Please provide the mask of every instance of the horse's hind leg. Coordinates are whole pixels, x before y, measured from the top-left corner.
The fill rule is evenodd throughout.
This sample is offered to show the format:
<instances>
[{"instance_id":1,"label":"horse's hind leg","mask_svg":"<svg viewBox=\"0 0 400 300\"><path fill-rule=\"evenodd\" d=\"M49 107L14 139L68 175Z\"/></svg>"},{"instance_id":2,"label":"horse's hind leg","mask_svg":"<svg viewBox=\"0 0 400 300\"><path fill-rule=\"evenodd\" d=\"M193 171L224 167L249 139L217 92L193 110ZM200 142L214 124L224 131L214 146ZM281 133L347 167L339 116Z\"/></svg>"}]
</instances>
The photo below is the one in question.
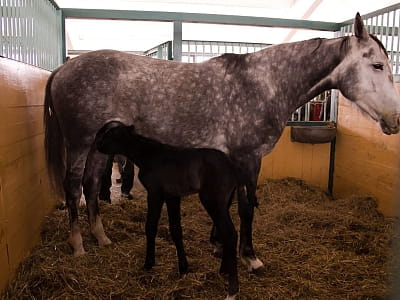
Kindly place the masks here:
<instances>
[{"instance_id":1,"label":"horse's hind leg","mask_svg":"<svg viewBox=\"0 0 400 300\"><path fill-rule=\"evenodd\" d=\"M240 243L239 247L240 251L240 256L242 261L247 267L249 272L257 271L262 269L264 265L256 256L253 248L252 235L252 226L254 215L254 207L248 203L248 196L247 196L243 186L238 188L238 205L240 220Z\"/></svg>"},{"instance_id":2,"label":"horse's hind leg","mask_svg":"<svg viewBox=\"0 0 400 300\"><path fill-rule=\"evenodd\" d=\"M70 147L71 148L67 148L67 158L66 175L64 181L64 186L67 208L68 206L70 225L70 233L68 241L72 247L74 256L79 256L85 254L80 229L78 222L78 209L82 191L82 180L86 158L89 149L83 149L85 148L78 149Z\"/></svg>"},{"instance_id":3,"label":"horse's hind leg","mask_svg":"<svg viewBox=\"0 0 400 300\"><path fill-rule=\"evenodd\" d=\"M103 174L105 170L107 162L109 158L108 156L99 152L92 148L87 158L83 180L83 190L87 206L88 217L90 226L91 233L95 236L100 246L111 244L111 241L105 234L102 223L99 213L98 198L99 192Z\"/></svg>"},{"instance_id":4,"label":"horse's hind leg","mask_svg":"<svg viewBox=\"0 0 400 300\"><path fill-rule=\"evenodd\" d=\"M168 214L169 226L170 233L175 245L178 257L179 271L180 274L185 274L188 270L188 264L186 254L184 248L183 241L183 237L181 223L181 213L180 204L181 200L180 197L173 197L166 199L166 201Z\"/></svg>"},{"instance_id":5,"label":"horse's hind leg","mask_svg":"<svg viewBox=\"0 0 400 300\"><path fill-rule=\"evenodd\" d=\"M241 260L247 267L250 272L254 271L263 270L264 264L256 256L253 248L252 233L252 227L254 215L254 207L258 206L256 195L256 189L258 176L261 165L261 158L254 154L241 155L243 156L233 158L240 168L242 178L240 179L246 184L237 188L238 200L238 205L240 220L240 243L239 247Z\"/></svg>"}]
</instances>

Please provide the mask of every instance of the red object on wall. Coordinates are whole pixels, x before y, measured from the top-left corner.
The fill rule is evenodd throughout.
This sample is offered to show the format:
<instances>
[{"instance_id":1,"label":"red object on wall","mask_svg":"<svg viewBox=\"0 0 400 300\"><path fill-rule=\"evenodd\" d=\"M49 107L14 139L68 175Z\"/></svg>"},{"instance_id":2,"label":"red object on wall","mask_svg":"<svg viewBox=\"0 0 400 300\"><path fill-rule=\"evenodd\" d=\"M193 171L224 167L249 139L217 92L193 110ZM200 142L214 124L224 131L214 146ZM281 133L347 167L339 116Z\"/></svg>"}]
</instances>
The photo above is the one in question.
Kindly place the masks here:
<instances>
[{"instance_id":1,"label":"red object on wall","mask_svg":"<svg viewBox=\"0 0 400 300\"><path fill-rule=\"evenodd\" d=\"M322 110L323 104L320 102L313 102L315 103L311 103L311 113L310 120L313 121L321 121L322 119Z\"/></svg>"}]
</instances>

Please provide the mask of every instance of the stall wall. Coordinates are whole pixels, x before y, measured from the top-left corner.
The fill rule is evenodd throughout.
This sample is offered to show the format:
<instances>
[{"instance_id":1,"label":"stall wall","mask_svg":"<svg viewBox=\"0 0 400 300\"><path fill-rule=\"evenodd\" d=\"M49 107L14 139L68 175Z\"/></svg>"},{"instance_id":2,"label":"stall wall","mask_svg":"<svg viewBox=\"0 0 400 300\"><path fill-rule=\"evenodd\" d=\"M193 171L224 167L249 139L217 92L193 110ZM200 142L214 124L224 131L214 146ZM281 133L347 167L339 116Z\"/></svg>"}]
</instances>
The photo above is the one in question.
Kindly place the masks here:
<instances>
[{"instance_id":1,"label":"stall wall","mask_svg":"<svg viewBox=\"0 0 400 300\"><path fill-rule=\"evenodd\" d=\"M44 218L53 208L55 204L55 199L49 187L49 182L45 165L43 139L44 141L43 115L44 87L50 72L35 67L0 57L0 209L0 290L2 290L15 271L19 263L28 253L31 248L38 241L39 237L41 224Z\"/></svg>"},{"instance_id":2,"label":"stall wall","mask_svg":"<svg viewBox=\"0 0 400 300\"><path fill-rule=\"evenodd\" d=\"M339 97L338 126L338 131L335 155L334 188L334 197L342 197L354 194L371 195L377 198L379 207L385 215L394 215L395 194L399 173L399 158L400 134L388 136L382 133L378 124L363 114L356 108L354 104L347 100L342 95ZM400 89L400 84L397 84L397 88Z\"/></svg>"},{"instance_id":3,"label":"stall wall","mask_svg":"<svg viewBox=\"0 0 400 300\"><path fill-rule=\"evenodd\" d=\"M290 137L290 126L287 125L282 135L274 149L271 153L263 158L259 179L259 183L264 182L267 178L278 179L288 177L294 177L304 180L307 184L321 188L327 191L328 189L330 154L330 143L318 144L309 144L293 142Z\"/></svg>"}]
</instances>

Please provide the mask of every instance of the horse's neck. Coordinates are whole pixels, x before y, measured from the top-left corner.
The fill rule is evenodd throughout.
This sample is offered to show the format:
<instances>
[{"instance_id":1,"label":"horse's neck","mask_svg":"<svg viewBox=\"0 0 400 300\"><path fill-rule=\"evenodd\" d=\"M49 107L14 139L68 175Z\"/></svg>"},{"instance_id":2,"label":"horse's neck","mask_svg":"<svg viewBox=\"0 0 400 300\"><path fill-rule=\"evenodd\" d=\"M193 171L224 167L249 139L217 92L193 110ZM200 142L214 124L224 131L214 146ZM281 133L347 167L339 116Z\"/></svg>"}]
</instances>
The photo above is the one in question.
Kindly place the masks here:
<instances>
[{"instance_id":1,"label":"horse's neck","mask_svg":"<svg viewBox=\"0 0 400 300\"><path fill-rule=\"evenodd\" d=\"M293 43L277 45L260 51L254 55L258 58L256 70L260 73L255 75L262 80L260 83L266 86L268 91L274 91L274 97L280 101L285 101L288 105L288 113L292 113L297 108L305 103L325 90L335 88L335 83L330 79L329 75L333 70L341 61L341 52L342 38L335 39L316 39ZM272 72L273 74L269 76L265 75Z\"/></svg>"},{"instance_id":2,"label":"horse's neck","mask_svg":"<svg viewBox=\"0 0 400 300\"><path fill-rule=\"evenodd\" d=\"M150 161L159 154L164 152L168 150L168 146L165 145L138 135L135 135L131 137L129 145L129 153L133 161L138 164L139 167L144 164Z\"/></svg>"}]
</instances>

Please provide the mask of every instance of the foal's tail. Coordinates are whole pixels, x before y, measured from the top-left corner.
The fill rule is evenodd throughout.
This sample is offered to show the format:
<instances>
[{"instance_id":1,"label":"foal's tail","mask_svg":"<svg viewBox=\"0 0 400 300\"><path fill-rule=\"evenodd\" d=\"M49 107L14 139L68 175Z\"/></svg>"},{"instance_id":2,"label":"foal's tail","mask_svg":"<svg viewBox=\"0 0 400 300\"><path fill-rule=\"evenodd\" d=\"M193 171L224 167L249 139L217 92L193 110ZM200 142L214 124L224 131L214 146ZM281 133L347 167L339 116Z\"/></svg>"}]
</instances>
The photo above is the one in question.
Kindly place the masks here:
<instances>
[{"instance_id":1,"label":"foal's tail","mask_svg":"<svg viewBox=\"0 0 400 300\"><path fill-rule=\"evenodd\" d=\"M44 142L47 167L51 183L55 191L59 196L63 196L63 181L65 173L65 148L64 139L56 113L53 106L51 92L51 87L54 77L61 67L53 71L48 79L45 92L44 109L44 116L43 120L45 129L45 137Z\"/></svg>"}]
</instances>

